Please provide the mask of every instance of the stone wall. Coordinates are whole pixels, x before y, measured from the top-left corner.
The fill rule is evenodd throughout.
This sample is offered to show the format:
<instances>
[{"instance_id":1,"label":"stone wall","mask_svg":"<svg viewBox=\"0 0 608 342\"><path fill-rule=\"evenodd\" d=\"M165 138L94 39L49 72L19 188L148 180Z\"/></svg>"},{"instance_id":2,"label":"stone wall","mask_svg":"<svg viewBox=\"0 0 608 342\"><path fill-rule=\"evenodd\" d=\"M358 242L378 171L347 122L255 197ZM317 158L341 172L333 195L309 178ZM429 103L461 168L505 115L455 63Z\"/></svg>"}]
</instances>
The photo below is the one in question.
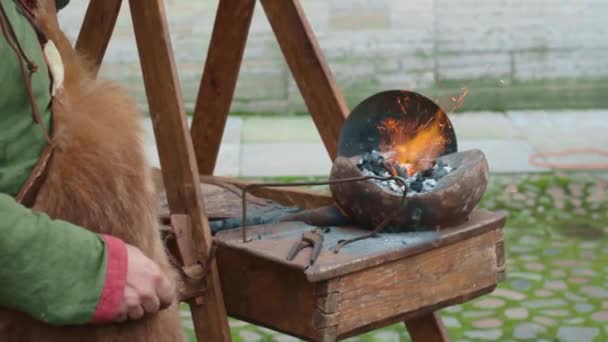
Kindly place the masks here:
<instances>
[{"instance_id":1,"label":"stone wall","mask_svg":"<svg viewBox=\"0 0 608 342\"><path fill-rule=\"evenodd\" d=\"M392 88L418 90L441 87L443 83L487 79L506 84L548 79L595 79L608 77L608 27L604 22L608 16L608 0L373 0L301 0L302 4L340 88L349 100L361 100L363 95ZM285 63L262 9L258 3L253 21L237 88L233 111L261 111L284 112L305 110L301 97ZM191 108L195 98L214 19L217 0L165 0L179 73L187 106ZM143 98L143 86L127 6L124 5L102 69L102 75L127 82L134 93ZM76 37L86 5L85 0L74 0L61 14L62 23L72 38Z\"/></svg>"}]
</instances>

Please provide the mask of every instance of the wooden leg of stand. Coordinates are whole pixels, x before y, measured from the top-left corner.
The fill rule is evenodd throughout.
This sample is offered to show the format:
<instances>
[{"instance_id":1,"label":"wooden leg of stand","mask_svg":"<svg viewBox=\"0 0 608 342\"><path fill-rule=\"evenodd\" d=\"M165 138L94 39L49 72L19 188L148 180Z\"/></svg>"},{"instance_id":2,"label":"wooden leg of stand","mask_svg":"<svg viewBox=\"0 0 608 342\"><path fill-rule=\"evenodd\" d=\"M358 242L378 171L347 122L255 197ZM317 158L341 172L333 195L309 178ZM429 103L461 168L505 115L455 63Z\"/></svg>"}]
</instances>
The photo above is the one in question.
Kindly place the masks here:
<instances>
[{"instance_id":1,"label":"wooden leg of stand","mask_svg":"<svg viewBox=\"0 0 608 342\"><path fill-rule=\"evenodd\" d=\"M107 47L114 29L119 12L122 0L91 0L88 6L86 13L76 44L76 50L85 56L89 57L96 67L95 72L98 71L103 59Z\"/></svg>"},{"instance_id":2,"label":"wooden leg of stand","mask_svg":"<svg viewBox=\"0 0 608 342\"><path fill-rule=\"evenodd\" d=\"M449 338L439 315L435 312L416 318L408 320L405 323L413 342L449 342Z\"/></svg>"},{"instance_id":3,"label":"wooden leg of stand","mask_svg":"<svg viewBox=\"0 0 608 342\"><path fill-rule=\"evenodd\" d=\"M261 0L263 6L282 51L324 143L327 150L333 161L337 154L337 146L340 130L349 111L345 102L325 61L317 41L298 0Z\"/></svg>"},{"instance_id":4,"label":"wooden leg of stand","mask_svg":"<svg viewBox=\"0 0 608 342\"><path fill-rule=\"evenodd\" d=\"M255 0L221 0L219 3L204 70L196 102L191 129L191 133L200 174L211 175L214 170L227 118L234 93L238 75L255 6Z\"/></svg>"},{"instance_id":5,"label":"wooden leg of stand","mask_svg":"<svg viewBox=\"0 0 608 342\"><path fill-rule=\"evenodd\" d=\"M164 183L171 213L188 215L192 228L192 239L195 243L196 258L201 262L207 262L212 243L208 220L204 214L204 205L200 196L199 177L185 115L183 100L173 57L169 33L162 0L152 0L148 1L130 0L131 13L148 101L158 148ZM215 341L222 342L231 340L216 262L212 260L210 269L206 279L208 287L203 297L189 302L196 334L199 341Z\"/></svg>"}]
</instances>

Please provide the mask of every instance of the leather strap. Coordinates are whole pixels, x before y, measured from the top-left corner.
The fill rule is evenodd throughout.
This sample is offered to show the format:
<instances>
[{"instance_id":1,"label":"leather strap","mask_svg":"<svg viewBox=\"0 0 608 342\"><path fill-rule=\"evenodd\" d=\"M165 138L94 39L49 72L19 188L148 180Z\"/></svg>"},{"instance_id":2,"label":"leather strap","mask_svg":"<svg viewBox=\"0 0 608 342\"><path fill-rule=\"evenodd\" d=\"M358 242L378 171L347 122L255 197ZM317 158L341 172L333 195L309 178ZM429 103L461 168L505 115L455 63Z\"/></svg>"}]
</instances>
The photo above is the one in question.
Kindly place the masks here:
<instances>
[{"instance_id":1,"label":"leather strap","mask_svg":"<svg viewBox=\"0 0 608 342\"><path fill-rule=\"evenodd\" d=\"M29 208L33 206L38 193L44 182L48 173L48 166L52 157L53 149L53 144L47 144L40 156L37 163L33 169L25 183L24 183L16 197L16 201Z\"/></svg>"},{"instance_id":2,"label":"leather strap","mask_svg":"<svg viewBox=\"0 0 608 342\"><path fill-rule=\"evenodd\" d=\"M44 136L49 144L52 144L50 137L43 121L32 89L31 78L33 73L39 70L37 65L30 60L23 50L18 40L2 4L0 2L0 28L2 33L8 44L14 51L17 56L17 58L26 88L32 107L32 117L35 123L37 123L40 127ZM23 60L27 61L26 65Z\"/></svg>"}]
</instances>

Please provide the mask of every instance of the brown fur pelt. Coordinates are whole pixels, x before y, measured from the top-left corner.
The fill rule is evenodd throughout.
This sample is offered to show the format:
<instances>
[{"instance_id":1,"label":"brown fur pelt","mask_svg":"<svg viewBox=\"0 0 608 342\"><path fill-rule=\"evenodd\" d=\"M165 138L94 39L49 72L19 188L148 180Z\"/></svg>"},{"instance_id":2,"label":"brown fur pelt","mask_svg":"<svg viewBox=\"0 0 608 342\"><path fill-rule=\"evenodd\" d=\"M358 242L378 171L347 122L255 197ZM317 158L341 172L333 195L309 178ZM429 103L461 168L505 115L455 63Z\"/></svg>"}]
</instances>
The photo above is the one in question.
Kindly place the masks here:
<instances>
[{"instance_id":1,"label":"brown fur pelt","mask_svg":"<svg viewBox=\"0 0 608 342\"><path fill-rule=\"evenodd\" d=\"M141 117L135 103L124 90L113 83L95 79L87 64L73 49L70 42L59 27L55 10L54 0L39 1L35 14L36 22L48 39L54 42L61 55L65 70L63 88L58 91L52 102L54 155L49 166L48 176L38 195L33 210L47 213L52 218L63 219L95 232L113 235L141 249L145 254L158 263L167 274L172 274L160 237L156 212L157 203L152 184L150 170L145 159L142 141ZM184 339L177 304L169 308L140 320L117 324L105 324L61 327L49 325L13 311L0 309L0 341L92 342L178 342Z\"/></svg>"}]
</instances>

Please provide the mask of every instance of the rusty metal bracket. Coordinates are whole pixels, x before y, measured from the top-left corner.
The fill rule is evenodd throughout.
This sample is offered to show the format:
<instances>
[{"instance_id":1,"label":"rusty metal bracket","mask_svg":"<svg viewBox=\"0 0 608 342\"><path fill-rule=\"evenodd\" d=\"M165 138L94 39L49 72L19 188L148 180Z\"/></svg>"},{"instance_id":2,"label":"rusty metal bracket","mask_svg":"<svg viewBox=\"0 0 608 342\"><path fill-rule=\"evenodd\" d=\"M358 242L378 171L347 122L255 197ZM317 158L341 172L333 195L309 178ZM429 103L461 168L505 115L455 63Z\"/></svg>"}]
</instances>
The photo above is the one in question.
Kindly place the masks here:
<instances>
[{"instance_id":1,"label":"rusty metal bracket","mask_svg":"<svg viewBox=\"0 0 608 342\"><path fill-rule=\"evenodd\" d=\"M175 241L179 255L180 262L170 257L171 262L181 278L177 280L178 295L179 301L185 301L193 299L200 304L204 301L203 295L207 289L207 275L212 261L215 256L216 246L212 246L209 256L207 260L201 261L196 258L196 251L192 237L192 224L189 216L185 214L171 214L170 219L170 229L171 236Z\"/></svg>"}]
</instances>

